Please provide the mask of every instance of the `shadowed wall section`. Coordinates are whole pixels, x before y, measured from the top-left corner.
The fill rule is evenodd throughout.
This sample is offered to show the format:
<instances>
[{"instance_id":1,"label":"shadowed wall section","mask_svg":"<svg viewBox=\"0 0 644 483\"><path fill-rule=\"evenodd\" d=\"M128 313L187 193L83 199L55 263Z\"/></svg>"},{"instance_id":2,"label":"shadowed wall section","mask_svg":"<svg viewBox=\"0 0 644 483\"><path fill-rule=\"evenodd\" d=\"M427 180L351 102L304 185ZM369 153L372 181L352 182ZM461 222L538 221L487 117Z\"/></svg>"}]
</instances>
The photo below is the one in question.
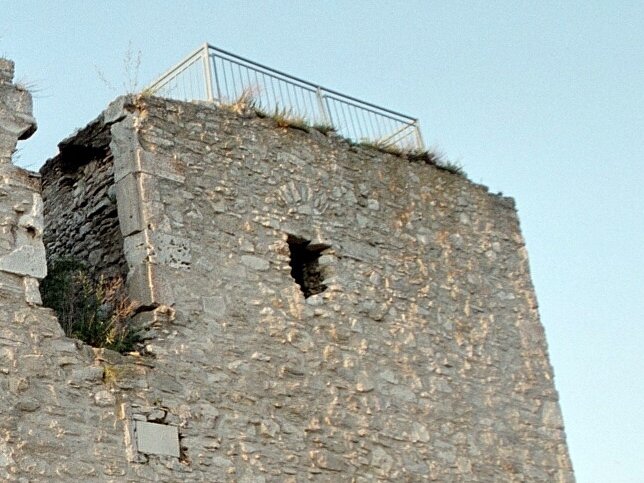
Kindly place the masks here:
<instances>
[{"instance_id":1,"label":"shadowed wall section","mask_svg":"<svg viewBox=\"0 0 644 483\"><path fill-rule=\"evenodd\" d=\"M46 227L44 240L50 260L69 258L85 263L95 278L102 276L109 278L125 277L127 273L117 212L112 155L109 148L110 136L109 125L104 124L101 118L59 145L60 154L46 163L42 169Z\"/></svg>"}]
</instances>

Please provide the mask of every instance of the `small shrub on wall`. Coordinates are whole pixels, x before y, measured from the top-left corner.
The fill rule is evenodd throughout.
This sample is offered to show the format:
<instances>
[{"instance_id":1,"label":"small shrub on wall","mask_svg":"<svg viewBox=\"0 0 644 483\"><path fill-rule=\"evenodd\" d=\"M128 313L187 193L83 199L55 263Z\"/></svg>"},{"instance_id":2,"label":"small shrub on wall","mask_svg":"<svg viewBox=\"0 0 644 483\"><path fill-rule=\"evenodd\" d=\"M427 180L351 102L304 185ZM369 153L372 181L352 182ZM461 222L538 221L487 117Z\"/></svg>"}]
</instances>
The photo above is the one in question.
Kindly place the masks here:
<instances>
[{"instance_id":1,"label":"small shrub on wall","mask_svg":"<svg viewBox=\"0 0 644 483\"><path fill-rule=\"evenodd\" d=\"M125 293L122 278L106 279L102 277L97 281L92 280L85 265L77 260L65 258L50 261L48 269L48 276L42 281L41 292L44 305L54 310L65 333L69 337L80 339L91 346L110 349L123 353L132 351L140 340L139 334L131 329L131 317L135 314L138 304L128 299Z\"/></svg>"}]
</instances>

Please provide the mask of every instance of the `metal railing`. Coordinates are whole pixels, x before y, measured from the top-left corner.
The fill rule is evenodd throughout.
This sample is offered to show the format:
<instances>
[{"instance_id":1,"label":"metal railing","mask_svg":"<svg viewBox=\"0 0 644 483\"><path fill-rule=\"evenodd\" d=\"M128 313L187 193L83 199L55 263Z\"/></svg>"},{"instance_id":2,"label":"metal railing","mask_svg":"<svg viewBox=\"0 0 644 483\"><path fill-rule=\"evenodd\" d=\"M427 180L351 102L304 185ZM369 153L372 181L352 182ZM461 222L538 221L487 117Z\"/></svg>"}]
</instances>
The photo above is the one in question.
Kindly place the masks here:
<instances>
[{"instance_id":1,"label":"metal railing","mask_svg":"<svg viewBox=\"0 0 644 483\"><path fill-rule=\"evenodd\" d=\"M300 120L310 125L332 128L339 134L356 142L367 142L385 147L392 146L407 150L424 150L424 145L417 119L322 87L236 55L208 44L204 44L149 86L146 90L154 95L188 101L207 101L223 104L233 104L240 101L252 102L254 107L268 115L277 114L284 117Z\"/></svg>"}]
</instances>

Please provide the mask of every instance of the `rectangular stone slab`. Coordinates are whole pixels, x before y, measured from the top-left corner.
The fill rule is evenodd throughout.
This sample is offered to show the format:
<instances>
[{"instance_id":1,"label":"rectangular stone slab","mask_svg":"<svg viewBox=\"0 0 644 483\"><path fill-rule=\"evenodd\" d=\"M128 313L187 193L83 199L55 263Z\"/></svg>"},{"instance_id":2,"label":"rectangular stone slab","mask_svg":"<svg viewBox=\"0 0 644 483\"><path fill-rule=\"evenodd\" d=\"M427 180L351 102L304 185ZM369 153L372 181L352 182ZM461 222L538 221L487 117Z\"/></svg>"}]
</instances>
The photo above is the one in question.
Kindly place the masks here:
<instances>
[{"instance_id":1,"label":"rectangular stone slab","mask_svg":"<svg viewBox=\"0 0 644 483\"><path fill-rule=\"evenodd\" d=\"M138 451L142 453L153 454L177 457L180 457L180 453L178 427L176 426L153 423L136 420L135 425L136 439Z\"/></svg>"}]
</instances>

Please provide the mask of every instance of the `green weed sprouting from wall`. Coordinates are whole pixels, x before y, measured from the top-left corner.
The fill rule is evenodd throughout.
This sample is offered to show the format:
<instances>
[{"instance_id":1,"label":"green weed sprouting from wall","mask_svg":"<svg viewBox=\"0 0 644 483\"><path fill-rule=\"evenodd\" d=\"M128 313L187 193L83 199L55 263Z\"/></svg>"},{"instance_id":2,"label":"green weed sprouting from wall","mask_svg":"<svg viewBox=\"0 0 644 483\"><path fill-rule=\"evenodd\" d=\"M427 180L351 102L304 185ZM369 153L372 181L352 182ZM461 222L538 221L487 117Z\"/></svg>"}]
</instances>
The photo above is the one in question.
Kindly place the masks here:
<instances>
[{"instance_id":1,"label":"green weed sprouting from wall","mask_svg":"<svg viewBox=\"0 0 644 483\"><path fill-rule=\"evenodd\" d=\"M105 348L123 353L133 351L140 340L140 334L132 329L131 318L139 305L128 299L125 293L122 278L106 279L102 277L97 281L92 280L85 265L77 260L66 258L51 261L48 268L48 276L41 282L41 292L44 306L54 309L65 333L68 337L77 338L94 347Z\"/></svg>"}]
</instances>

